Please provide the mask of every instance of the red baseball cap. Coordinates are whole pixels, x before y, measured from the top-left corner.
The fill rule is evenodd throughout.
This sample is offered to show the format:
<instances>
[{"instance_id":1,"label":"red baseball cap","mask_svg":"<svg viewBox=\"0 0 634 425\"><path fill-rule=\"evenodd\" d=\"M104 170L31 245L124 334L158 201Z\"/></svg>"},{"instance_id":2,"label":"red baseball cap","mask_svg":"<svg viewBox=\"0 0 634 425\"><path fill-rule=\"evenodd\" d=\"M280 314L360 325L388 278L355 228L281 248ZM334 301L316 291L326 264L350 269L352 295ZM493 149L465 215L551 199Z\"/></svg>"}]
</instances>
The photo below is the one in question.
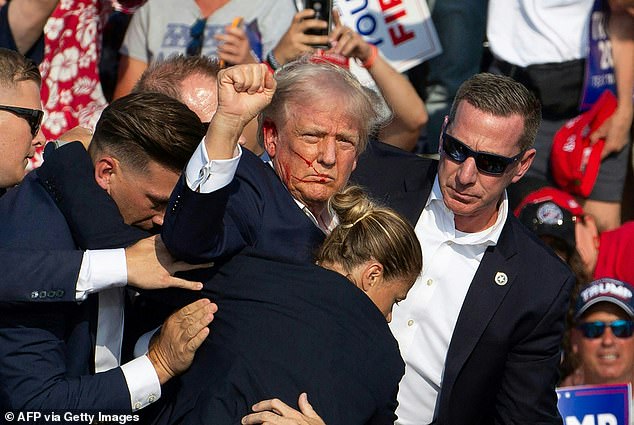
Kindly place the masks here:
<instances>
[{"instance_id":1,"label":"red baseball cap","mask_svg":"<svg viewBox=\"0 0 634 425\"><path fill-rule=\"evenodd\" d=\"M589 135L598 128L612 115L617 105L617 99L610 90L605 90L590 110L568 121L556 133L553 140L550 161L553 179L558 186L568 192L585 197L590 195L597 178L601 161L601 154L606 140L601 139L592 146Z\"/></svg>"}]
</instances>

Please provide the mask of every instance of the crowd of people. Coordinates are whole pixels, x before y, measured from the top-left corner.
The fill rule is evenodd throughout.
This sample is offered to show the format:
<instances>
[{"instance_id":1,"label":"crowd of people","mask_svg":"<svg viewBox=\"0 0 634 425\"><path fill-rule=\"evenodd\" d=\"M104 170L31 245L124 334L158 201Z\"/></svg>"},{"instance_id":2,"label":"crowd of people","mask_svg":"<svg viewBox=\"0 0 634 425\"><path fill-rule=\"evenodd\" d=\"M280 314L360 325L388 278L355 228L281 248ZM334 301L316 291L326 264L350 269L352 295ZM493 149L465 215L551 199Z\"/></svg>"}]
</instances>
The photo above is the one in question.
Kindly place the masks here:
<instances>
[{"instance_id":1,"label":"crowd of people","mask_svg":"<svg viewBox=\"0 0 634 425\"><path fill-rule=\"evenodd\" d=\"M442 55L407 76L396 71L376 47L344 23L335 9L332 26L290 2L247 2L231 0L116 2L101 0L9 0L0 6L0 283L0 407L7 412L102 412L115 422L229 424L560 424L555 387L633 382L634 373L633 227L620 218L625 171L630 164L634 77L634 4L629 0L561 2L560 7L505 0L472 5L470 34L446 23L462 2L431 2L430 7L445 49ZM104 97L98 76L103 25L112 10L132 14L120 48L119 75L111 100ZM588 90L594 37L612 43L604 75L612 75L615 106L590 128L599 104ZM582 193L577 183L558 188L559 167L571 163L593 190ZM374 83L367 88L349 71L350 60L367 70ZM480 46L486 32L492 58L483 62ZM472 57L462 63L455 52L473 43Z\"/></svg>"}]
</instances>

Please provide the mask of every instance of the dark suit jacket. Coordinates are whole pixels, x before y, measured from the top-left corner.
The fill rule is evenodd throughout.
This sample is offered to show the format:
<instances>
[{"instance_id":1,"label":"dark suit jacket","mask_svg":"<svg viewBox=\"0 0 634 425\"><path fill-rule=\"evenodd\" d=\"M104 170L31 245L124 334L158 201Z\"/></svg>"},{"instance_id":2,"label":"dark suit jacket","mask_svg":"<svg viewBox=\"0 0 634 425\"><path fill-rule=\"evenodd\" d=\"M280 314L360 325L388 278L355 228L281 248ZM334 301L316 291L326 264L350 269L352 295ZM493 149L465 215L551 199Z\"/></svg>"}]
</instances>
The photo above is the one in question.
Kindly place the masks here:
<instances>
[{"instance_id":1,"label":"dark suit jacket","mask_svg":"<svg viewBox=\"0 0 634 425\"><path fill-rule=\"evenodd\" d=\"M437 408L437 424L561 424L554 390L557 380L557 366L560 359L559 348L564 328L564 319L574 279L569 269L510 213L497 244L487 249L466 296L449 346ZM435 161L420 158L383 144L373 143L359 161L352 180L368 188L415 224L425 205L433 184L437 166ZM508 275L508 283L502 286L495 284L494 277L499 270Z\"/></svg>"},{"instance_id":2,"label":"dark suit jacket","mask_svg":"<svg viewBox=\"0 0 634 425\"><path fill-rule=\"evenodd\" d=\"M240 418L251 411L251 406L260 400L277 397L295 408L300 392L307 392L311 403L329 425L344 424L394 424L397 386L405 370L397 345L382 314L366 295L341 275L304 262L283 262L250 252L236 256L222 267L212 279L206 281L203 294L216 302L219 308L206 341L197 353L193 366L174 383L175 398L165 407L156 423L162 424L177 423L222 425L239 423Z\"/></svg>"},{"instance_id":3,"label":"dark suit jacket","mask_svg":"<svg viewBox=\"0 0 634 425\"><path fill-rule=\"evenodd\" d=\"M206 194L191 191L182 177L173 192L165 216L162 234L165 245L175 257L195 264L234 255L246 247L254 247L263 252L268 252L280 258L295 260L312 261L314 250L324 239L324 234L317 228L297 205L272 168L258 157L245 149L240 160L235 177L229 185L217 191Z\"/></svg>"},{"instance_id":4,"label":"dark suit jacket","mask_svg":"<svg viewBox=\"0 0 634 425\"><path fill-rule=\"evenodd\" d=\"M52 151L53 144L48 144L45 153L46 162L36 170L37 182L43 186L67 219L70 231L77 245L69 249L47 250L44 244L22 244L23 249L18 249L5 243L14 231L0 229L0 268L2 275L0 282L0 301L9 302L75 302L76 283L81 265L83 252L77 249L99 249L125 247L148 235L141 230L125 225L114 202L94 181L94 169L90 158L80 143L71 143ZM30 209L24 219L28 222L40 222L38 210ZM0 219L4 219L4 214L14 214L10 207L5 209ZM9 193L19 189L13 188Z\"/></svg>"},{"instance_id":5,"label":"dark suit jacket","mask_svg":"<svg viewBox=\"0 0 634 425\"><path fill-rule=\"evenodd\" d=\"M26 303L16 304L4 303L0 305L0 405L16 410L66 409L86 409L130 411L130 401L126 383L120 368L89 377L93 364L93 357L96 299L91 295L88 300L80 304L67 302L61 303ZM45 250L74 250L76 247L64 217L57 208L53 200L38 181L35 173L30 173L20 186L10 191L0 199L0 229L3 247L17 250L35 247ZM49 274L47 278L56 279L56 274Z\"/></svg>"}]
</instances>

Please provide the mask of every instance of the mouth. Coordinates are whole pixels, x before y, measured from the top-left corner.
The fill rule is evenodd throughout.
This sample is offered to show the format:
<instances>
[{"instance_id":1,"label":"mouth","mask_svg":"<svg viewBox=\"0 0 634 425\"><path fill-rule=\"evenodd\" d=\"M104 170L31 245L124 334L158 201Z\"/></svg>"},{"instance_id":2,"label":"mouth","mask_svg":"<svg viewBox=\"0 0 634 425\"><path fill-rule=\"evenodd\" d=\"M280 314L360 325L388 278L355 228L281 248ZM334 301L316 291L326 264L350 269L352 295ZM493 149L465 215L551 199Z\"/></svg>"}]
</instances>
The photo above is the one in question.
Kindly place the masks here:
<instances>
[{"instance_id":1,"label":"mouth","mask_svg":"<svg viewBox=\"0 0 634 425\"><path fill-rule=\"evenodd\" d=\"M452 193L452 197L461 201L466 202L470 202L477 198L477 196L466 193L459 192L459 191L452 187L448 187Z\"/></svg>"},{"instance_id":2,"label":"mouth","mask_svg":"<svg viewBox=\"0 0 634 425\"><path fill-rule=\"evenodd\" d=\"M614 361L618 360L619 357L618 354L612 353L608 354L602 354L598 356L601 361L610 362L614 362Z\"/></svg>"},{"instance_id":3,"label":"mouth","mask_svg":"<svg viewBox=\"0 0 634 425\"><path fill-rule=\"evenodd\" d=\"M293 176L294 179L300 182L305 183L314 183L327 184L332 182L336 180L332 177L328 175L322 174L316 174L318 175L305 176L307 177L300 178Z\"/></svg>"}]
</instances>

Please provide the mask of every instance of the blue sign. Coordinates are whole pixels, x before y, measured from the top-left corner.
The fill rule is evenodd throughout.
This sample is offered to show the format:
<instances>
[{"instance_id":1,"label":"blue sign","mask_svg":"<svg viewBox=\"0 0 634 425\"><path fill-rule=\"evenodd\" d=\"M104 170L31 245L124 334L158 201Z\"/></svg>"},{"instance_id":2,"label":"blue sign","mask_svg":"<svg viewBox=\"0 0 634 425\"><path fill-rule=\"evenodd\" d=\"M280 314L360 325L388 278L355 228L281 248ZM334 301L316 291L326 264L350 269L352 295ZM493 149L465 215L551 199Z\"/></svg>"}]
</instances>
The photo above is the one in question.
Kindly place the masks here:
<instances>
[{"instance_id":1,"label":"blue sign","mask_svg":"<svg viewBox=\"0 0 634 425\"><path fill-rule=\"evenodd\" d=\"M631 384L617 384L614 385L563 387L557 389L558 407L565 425L630 425Z\"/></svg>"},{"instance_id":2,"label":"blue sign","mask_svg":"<svg viewBox=\"0 0 634 425\"><path fill-rule=\"evenodd\" d=\"M595 0L590 18L589 39L589 49L586 64L583 97L581 101L580 110L583 111L590 109L604 91L609 89L616 95L616 82L614 70L611 43L607 31L607 14L605 7L604 0Z\"/></svg>"}]
</instances>

